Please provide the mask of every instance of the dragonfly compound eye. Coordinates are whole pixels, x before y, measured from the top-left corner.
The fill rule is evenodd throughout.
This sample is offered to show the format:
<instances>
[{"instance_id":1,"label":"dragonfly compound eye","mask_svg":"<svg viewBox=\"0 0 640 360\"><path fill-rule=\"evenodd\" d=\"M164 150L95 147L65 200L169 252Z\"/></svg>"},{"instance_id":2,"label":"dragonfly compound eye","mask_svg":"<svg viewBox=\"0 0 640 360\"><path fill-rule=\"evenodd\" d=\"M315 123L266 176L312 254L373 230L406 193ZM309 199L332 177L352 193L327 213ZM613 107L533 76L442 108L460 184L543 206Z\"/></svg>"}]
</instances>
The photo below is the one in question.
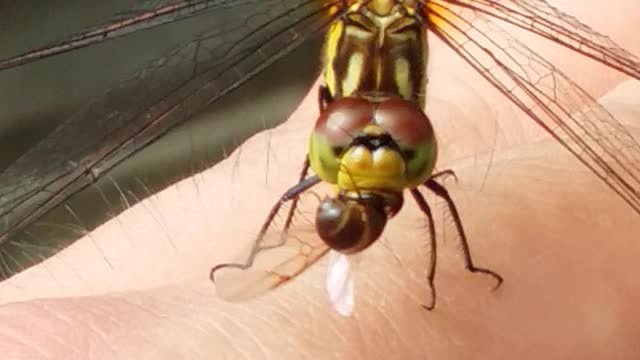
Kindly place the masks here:
<instances>
[{"instance_id":1,"label":"dragonfly compound eye","mask_svg":"<svg viewBox=\"0 0 640 360\"><path fill-rule=\"evenodd\" d=\"M379 103L375 111L374 118L374 123L386 131L401 148L401 152L406 164L406 187L414 187L425 181L431 176L437 157L437 145L432 125L428 117L416 103L398 98L390 98Z\"/></svg>"},{"instance_id":2,"label":"dragonfly compound eye","mask_svg":"<svg viewBox=\"0 0 640 360\"><path fill-rule=\"evenodd\" d=\"M342 98L330 103L321 113L317 120L310 138L308 153L310 164L316 174L324 181L331 183L336 183L340 164L340 157L345 149L350 145L357 134L371 121L375 107L371 102L360 98Z\"/></svg>"}]
</instances>

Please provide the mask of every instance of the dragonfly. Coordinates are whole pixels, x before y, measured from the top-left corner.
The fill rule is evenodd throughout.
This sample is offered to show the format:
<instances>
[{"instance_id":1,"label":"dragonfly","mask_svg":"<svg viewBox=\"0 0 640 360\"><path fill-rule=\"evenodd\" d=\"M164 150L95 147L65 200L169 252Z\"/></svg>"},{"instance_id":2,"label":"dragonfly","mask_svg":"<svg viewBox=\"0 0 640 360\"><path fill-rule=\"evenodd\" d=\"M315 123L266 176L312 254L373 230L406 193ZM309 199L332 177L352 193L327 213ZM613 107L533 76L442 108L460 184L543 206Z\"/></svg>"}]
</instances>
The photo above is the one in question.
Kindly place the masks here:
<instances>
[{"instance_id":1,"label":"dragonfly","mask_svg":"<svg viewBox=\"0 0 640 360\"><path fill-rule=\"evenodd\" d=\"M444 187L435 180L443 174L455 175L451 170L433 174L438 151L433 128L423 109L426 81L427 46L424 11L420 3L405 1L372 0L356 2L347 8L345 14L332 24L325 40L323 84L319 89L320 114L310 138L308 154L298 183L286 192L272 208L256 239L247 262L218 264L212 269L210 277L222 298L240 301L282 284L299 274L331 249L332 257L326 288L339 314L348 315L352 313L354 288L348 256L362 252L378 240L388 221L402 209L404 202L403 191L408 189L427 219L431 244L435 240L435 228L430 208L418 187L423 185L446 201L459 231L466 268L472 272L488 274L496 279L496 288L503 282L502 277L493 271L474 265L464 231L455 204ZM291 234L300 195L322 181L335 185L338 190L335 195L321 200L317 207L315 226L320 241L306 240ZM429 310L435 308L435 278L436 248L431 245L431 265L427 276L432 302L423 306ZM289 202L282 231L273 231L276 217ZM307 177L309 168L317 175Z\"/></svg>"},{"instance_id":2,"label":"dragonfly","mask_svg":"<svg viewBox=\"0 0 640 360\"><path fill-rule=\"evenodd\" d=\"M251 298L284 284L304 271L330 251L332 255L329 266L326 287L334 307L340 314L348 316L353 312L353 277L349 257L365 250L379 239L387 223L403 208L403 194L406 189L427 219L431 257L426 278L431 295L430 302L422 306L431 311L435 306L436 293L434 283L436 258L435 229L431 210L420 189L424 187L445 201L456 225L466 268L469 272L488 275L496 279L495 290L502 284L503 278L495 271L475 265L456 205L446 189L436 180L443 175L455 175L452 170L434 173L438 150L432 125L424 110L426 79L425 66L428 60L427 30L450 30L445 41L466 36L457 13L437 2L391 0L345 1L338 17L330 27L325 40L323 83L319 89L319 116L310 135L307 157L297 184L287 190L273 206L253 243L247 260L243 262L218 264L211 269L210 278L215 284L219 297L234 301ZM295 217L300 196L321 182L332 184L336 193L319 200L315 216L315 236L294 235ZM523 45L512 44L520 53L526 50ZM284 216L283 224L276 224L278 215ZM315 175L307 176L310 167Z\"/></svg>"},{"instance_id":3,"label":"dragonfly","mask_svg":"<svg viewBox=\"0 0 640 360\"><path fill-rule=\"evenodd\" d=\"M7 242L11 235L37 221L40 217L101 177L118 164L162 136L170 129L192 117L210 104L215 103L278 60L325 31L337 19L344 16L352 1L336 0L226 0L174 1L144 1L110 19L87 25L86 30L64 36L15 54L1 54L0 75L92 47L162 28L177 36L179 44L144 66L136 73L66 119L38 144L32 147L0 174L0 244ZM639 146L627 131L589 95L555 67L500 28L496 23L504 22L553 41L636 79L640 79L640 68L638 59L606 37L545 2L538 0L417 0L424 8L427 29L451 48L518 107L552 136L630 206L631 210L640 213Z\"/></svg>"}]
</instances>

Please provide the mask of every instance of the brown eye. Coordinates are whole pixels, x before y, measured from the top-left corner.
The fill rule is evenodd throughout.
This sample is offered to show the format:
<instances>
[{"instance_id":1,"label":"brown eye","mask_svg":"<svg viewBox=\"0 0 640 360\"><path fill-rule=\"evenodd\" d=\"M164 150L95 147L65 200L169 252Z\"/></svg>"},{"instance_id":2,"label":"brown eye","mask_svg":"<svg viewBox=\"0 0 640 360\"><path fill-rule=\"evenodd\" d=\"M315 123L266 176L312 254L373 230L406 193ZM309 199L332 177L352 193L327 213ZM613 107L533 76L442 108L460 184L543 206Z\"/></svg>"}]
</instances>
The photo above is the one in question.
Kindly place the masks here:
<instances>
[{"instance_id":1,"label":"brown eye","mask_svg":"<svg viewBox=\"0 0 640 360\"><path fill-rule=\"evenodd\" d=\"M333 147L343 147L351 143L354 134L359 132L364 127L371 122L374 110L374 105L365 99L355 98L343 98L336 100L328 105L326 109L321 113L316 122L314 129L314 133L325 139Z\"/></svg>"},{"instance_id":2,"label":"brown eye","mask_svg":"<svg viewBox=\"0 0 640 360\"><path fill-rule=\"evenodd\" d=\"M429 120L425 113L415 104L409 101L397 98L391 98L380 103L374 115L376 124L388 132L397 143L405 146L412 147L433 139L433 129Z\"/></svg>"}]
</instances>

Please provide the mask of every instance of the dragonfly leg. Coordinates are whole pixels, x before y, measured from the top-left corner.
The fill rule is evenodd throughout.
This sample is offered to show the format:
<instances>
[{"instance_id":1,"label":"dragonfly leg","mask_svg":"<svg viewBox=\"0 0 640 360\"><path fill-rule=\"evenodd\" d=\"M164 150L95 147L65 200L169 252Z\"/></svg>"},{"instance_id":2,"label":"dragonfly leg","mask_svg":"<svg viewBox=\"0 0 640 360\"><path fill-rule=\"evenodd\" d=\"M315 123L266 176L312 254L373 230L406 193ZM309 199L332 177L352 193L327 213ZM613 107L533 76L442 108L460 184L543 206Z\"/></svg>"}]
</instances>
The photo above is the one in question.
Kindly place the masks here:
<instances>
[{"instance_id":1,"label":"dragonfly leg","mask_svg":"<svg viewBox=\"0 0 640 360\"><path fill-rule=\"evenodd\" d=\"M431 303L422 305L425 309L430 311L435 307L436 299L436 293L434 283L437 255L437 250L435 228L431 210L423 196L418 189L411 189L411 193L420 209L426 216L428 220L430 251L431 249L430 258L430 262L427 277L429 287L431 294Z\"/></svg>"},{"instance_id":2,"label":"dragonfly leg","mask_svg":"<svg viewBox=\"0 0 640 360\"><path fill-rule=\"evenodd\" d=\"M318 96L319 112L323 112L325 109L330 103L334 101L334 99L326 85L320 85L319 87Z\"/></svg>"},{"instance_id":3,"label":"dragonfly leg","mask_svg":"<svg viewBox=\"0 0 640 360\"><path fill-rule=\"evenodd\" d=\"M285 238L281 238L278 244L266 246L261 243L282 205L290 201L295 201L291 205L297 204L297 200L300 194L321 182L320 177L314 176L302 180L285 192L275 204L270 211L257 236L251 251L249 257L245 263L227 263L219 264L213 267L210 272L210 278L215 284L215 272L223 268L231 268L246 269L250 268L253 264L255 257L260 251L281 246L284 244ZM308 166L304 167L301 177L306 177ZM289 225L291 221L288 216ZM293 214L290 209L289 213Z\"/></svg>"},{"instance_id":4,"label":"dragonfly leg","mask_svg":"<svg viewBox=\"0 0 640 360\"><path fill-rule=\"evenodd\" d=\"M297 206L299 198L299 196L294 196L296 197L292 199L292 203L287 215L284 226L283 230L283 235L281 238L281 242L284 242L284 235L288 230L291 225ZM308 156L306 156L299 176L298 183L302 183L307 176L310 165L309 161Z\"/></svg>"},{"instance_id":5,"label":"dragonfly leg","mask_svg":"<svg viewBox=\"0 0 640 360\"><path fill-rule=\"evenodd\" d=\"M453 218L460 239L465 263L465 268L469 271L475 273L481 273L486 274L492 277L496 280L496 284L494 285L493 290L499 288L503 281L502 277L494 271L480 267L476 267L473 263L468 243L457 208L450 195L446 189L432 178L431 178L423 184L436 195L445 201Z\"/></svg>"},{"instance_id":6,"label":"dragonfly leg","mask_svg":"<svg viewBox=\"0 0 640 360\"><path fill-rule=\"evenodd\" d=\"M434 180L440 178L446 178L450 176L453 177L456 182L458 181L457 175L455 173L452 169L446 169L432 174L429 180Z\"/></svg>"},{"instance_id":7,"label":"dragonfly leg","mask_svg":"<svg viewBox=\"0 0 640 360\"><path fill-rule=\"evenodd\" d=\"M271 211L264 224L260 233L257 243L260 243L262 238L268 229L275 217L281 205L288 201L292 202L286 217L282 232L279 241L273 245L260 247L260 249L267 249L276 248L282 246L286 241L287 232L291 226L298 202L300 194L309 188L303 188L303 190L297 191L293 191L301 184L303 184L308 172L310 166L308 157L306 157L300 173L297 185L288 190L281 198ZM316 185L314 184L308 187Z\"/></svg>"}]
</instances>

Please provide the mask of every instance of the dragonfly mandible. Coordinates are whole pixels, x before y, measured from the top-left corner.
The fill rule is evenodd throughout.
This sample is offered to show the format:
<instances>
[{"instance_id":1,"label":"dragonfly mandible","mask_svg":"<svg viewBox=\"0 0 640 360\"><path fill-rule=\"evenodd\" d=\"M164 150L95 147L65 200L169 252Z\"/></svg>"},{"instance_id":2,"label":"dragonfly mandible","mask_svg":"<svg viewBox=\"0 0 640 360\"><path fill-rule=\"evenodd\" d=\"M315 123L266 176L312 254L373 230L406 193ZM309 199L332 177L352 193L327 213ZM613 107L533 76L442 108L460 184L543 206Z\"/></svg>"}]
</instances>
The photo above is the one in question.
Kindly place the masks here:
<instances>
[{"instance_id":1,"label":"dragonfly mandible","mask_svg":"<svg viewBox=\"0 0 640 360\"><path fill-rule=\"evenodd\" d=\"M60 125L37 145L31 148L0 175L0 246L5 245L10 235L36 221L44 214L105 174L113 167L151 143L177 124L182 123L309 39L322 32L336 19L342 16L353 1L331 0L195 0L185 1L136 2L136 6L106 20L92 20L83 26L89 30L69 34L58 39L49 37L27 50L3 54L0 60L0 76L82 49L159 29L178 35L175 42L180 44L109 90L105 95L63 120ZM555 67L498 26L495 22L505 22L555 42L635 78L640 79L640 64L637 58L604 36L542 0L422 0L429 31L450 47L526 114L554 137L602 180L635 211L639 212L640 186L638 164L640 146L618 122L588 94Z\"/></svg>"}]
</instances>

